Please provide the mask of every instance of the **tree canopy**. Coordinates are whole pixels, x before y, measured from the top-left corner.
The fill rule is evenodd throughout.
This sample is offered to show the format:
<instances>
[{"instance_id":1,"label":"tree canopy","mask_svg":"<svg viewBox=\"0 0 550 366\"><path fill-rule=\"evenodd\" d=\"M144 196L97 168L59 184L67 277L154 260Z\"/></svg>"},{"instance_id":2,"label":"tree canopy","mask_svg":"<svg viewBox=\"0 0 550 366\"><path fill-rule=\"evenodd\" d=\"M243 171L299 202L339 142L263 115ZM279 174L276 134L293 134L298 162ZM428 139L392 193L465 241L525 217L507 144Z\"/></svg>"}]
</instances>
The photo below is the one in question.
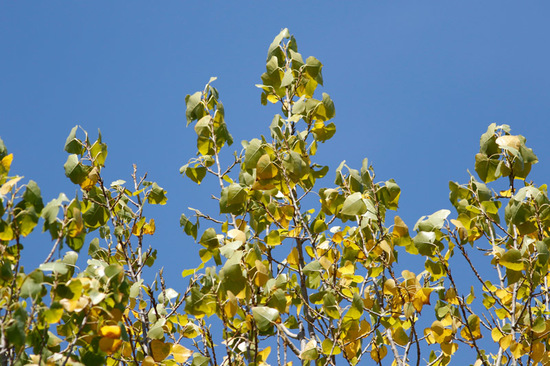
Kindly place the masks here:
<instances>
[{"instance_id":1,"label":"tree canopy","mask_svg":"<svg viewBox=\"0 0 550 366\"><path fill-rule=\"evenodd\" d=\"M129 181L105 182L103 174L108 148L100 133L96 140L78 125L71 130L64 147L68 155L64 168L66 175L81 191L74 199L62 194L45 204L37 183L9 173L13 157L0 139L0 358L3 364L122 365L289 365L296 363L323 365L373 363L400 365L446 365L458 357L475 365L550 364L550 320L548 278L550 205L546 186L527 181L536 156L522 135L512 135L510 126L491 124L481 137L479 154L475 155L475 173L465 183L449 182L450 200L455 212L444 209L420 218L414 225L408 225L396 214L402 189L393 179L380 180L366 158L356 169L343 162L334 170L315 160L317 151L336 133L335 106L330 96L317 90L323 85L322 64L317 58L301 56L295 38L284 28L267 49L266 72L261 75L261 103L279 105L282 111L272 118L268 135L245 141L232 153L234 141L224 117L224 108L212 77L203 90L185 97L187 125L192 125L196 134L197 154L179 169L183 177L199 184L205 179L214 179L220 190L212 193L220 212L207 212L200 206L182 214L180 221L183 232L195 241L200 266L181 270L188 287L176 291L161 273L154 277L146 272L155 263L155 220L147 214L148 205L165 205L168 192L135 169ZM39 224L52 243L51 252L36 269L24 270L25 239ZM463 259L475 283L465 283L457 258ZM421 258L425 265L419 269L409 266L410 258Z\"/></svg>"}]
</instances>

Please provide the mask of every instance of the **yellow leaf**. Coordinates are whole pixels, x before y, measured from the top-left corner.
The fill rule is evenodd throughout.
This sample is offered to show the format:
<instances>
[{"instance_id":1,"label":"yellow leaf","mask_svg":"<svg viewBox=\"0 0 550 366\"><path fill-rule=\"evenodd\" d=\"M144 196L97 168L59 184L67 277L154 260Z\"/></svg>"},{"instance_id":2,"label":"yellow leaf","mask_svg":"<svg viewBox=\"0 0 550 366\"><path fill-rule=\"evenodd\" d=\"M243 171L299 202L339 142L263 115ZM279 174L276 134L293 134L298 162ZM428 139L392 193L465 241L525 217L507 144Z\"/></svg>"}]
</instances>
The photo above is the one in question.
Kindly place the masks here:
<instances>
[{"instance_id":1,"label":"yellow leaf","mask_svg":"<svg viewBox=\"0 0 550 366\"><path fill-rule=\"evenodd\" d=\"M524 350L523 345L514 341L511 342L510 347L511 352L514 357L514 358L518 359L524 354Z\"/></svg>"},{"instance_id":2,"label":"yellow leaf","mask_svg":"<svg viewBox=\"0 0 550 366\"><path fill-rule=\"evenodd\" d=\"M445 295L445 299L449 304L458 305L459 305L459 302L457 296L456 290L453 288L449 288L446 293Z\"/></svg>"},{"instance_id":3,"label":"yellow leaf","mask_svg":"<svg viewBox=\"0 0 550 366\"><path fill-rule=\"evenodd\" d=\"M443 343L440 345L443 352L448 356L450 356L455 353L458 348L458 344L454 343Z\"/></svg>"},{"instance_id":4,"label":"yellow leaf","mask_svg":"<svg viewBox=\"0 0 550 366\"><path fill-rule=\"evenodd\" d=\"M142 366L155 366L156 364L154 360L151 356L146 356L142 362Z\"/></svg>"},{"instance_id":5,"label":"yellow leaf","mask_svg":"<svg viewBox=\"0 0 550 366\"><path fill-rule=\"evenodd\" d=\"M375 362L379 363L387 354L387 348L384 344L380 347L379 348L374 345L370 353L371 357Z\"/></svg>"},{"instance_id":6,"label":"yellow leaf","mask_svg":"<svg viewBox=\"0 0 550 366\"><path fill-rule=\"evenodd\" d=\"M86 191L90 191L92 188L97 182L99 178L99 170L95 166L90 172L83 182L80 183L81 188Z\"/></svg>"},{"instance_id":7,"label":"yellow leaf","mask_svg":"<svg viewBox=\"0 0 550 366\"><path fill-rule=\"evenodd\" d=\"M226 303L224 306L224 310L228 318L233 318L237 312L238 310L238 303L237 299L234 294L230 291L227 292L228 298Z\"/></svg>"},{"instance_id":8,"label":"yellow leaf","mask_svg":"<svg viewBox=\"0 0 550 366\"><path fill-rule=\"evenodd\" d=\"M542 343L538 342L532 345L530 355L533 360L535 363L540 362L545 354L545 347Z\"/></svg>"},{"instance_id":9,"label":"yellow leaf","mask_svg":"<svg viewBox=\"0 0 550 366\"><path fill-rule=\"evenodd\" d=\"M468 317L467 321L468 325L469 326L464 326L462 330L461 331L461 336L465 339L467 340L478 339L482 338L482 336L480 328L480 321L478 316L474 314L473 314Z\"/></svg>"},{"instance_id":10,"label":"yellow leaf","mask_svg":"<svg viewBox=\"0 0 550 366\"><path fill-rule=\"evenodd\" d=\"M254 280L255 284L260 287L262 287L266 284L270 277L269 275L269 271L265 265L261 262L261 261L257 260L255 262L255 266L257 270Z\"/></svg>"},{"instance_id":11,"label":"yellow leaf","mask_svg":"<svg viewBox=\"0 0 550 366\"><path fill-rule=\"evenodd\" d=\"M257 354L257 359L256 361L264 364L271 351L271 347L268 346Z\"/></svg>"},{"instance_id":12,"label":"yellow leaf","mask_svg":"<svg viewBox=\"0 0 550 366\"><path fill-rule=\"evenodd\" d=\"M430 305L430 295L433 290L429 288L422 288L416 292L414 297L413 304L415 308L418 312L421 312L423 305Z\"/></svg>"},{"instance_id":13,"label":"yellow leaf","mask_svg":"<svg viewBox=\"0 0 550 366\"><path fill-rule=\"evenodd\" d=\"M279 99L276 95L270 94L267 95L267 100L274 104L278 102Z\"/></svg>"},{"instance_id":14,"label":"yellow leaf","mask_svg":"<svg viewBox=\"0 0 550 366\"><path fill-rule=\"evenodd\" d=\"M111 354L117 350L120 346L122 344L122 340L118 339L115 339L107 337L102 337L99 342L99 346L101 350L109 354Z\"/></svg>"},{"instance_id":15,"label":"yellow leaf","mask_svg":"<svg viewBox=\"0 0 550 366\"><path fill-rule=\"evenodd\" d=\"M493 328L492 332L491 330L491 335L494 342L499 342L504 336L504 334L497 328Z\"/></svg>"},{"instance_id":16,"label":"yellow leaf","mask_svg":"<svg viewBox=\"0 0 550 366\"><path fill-rule=\"evenodd\" d=\"M14 177L7 182L3 184L0 188L0 195L5 195L9 192L10 192L13 186L24 177Z\"/></svg>"},{"instance_id":17,"label":"yellow leaf","mask_svg":"<svg viewBox=\"0 0 550 366\"><path fill-rule=\"evenodd\" d=\"M298 251L296 247L294 247L290 253L287 258L287 261L290 266L298 266L299 262L299 256Z\"/></svg>"},{"instance_id":18,"label":"yellow leaf","mask_svg":"<svg viewBox=\"0 0 550 366\"><path fill-rule=\"evenodd\" d=\"M149 223L146 223L143 227L143 234L152 235L153 235L156 229L154 219L151 219Z\"/></svg>"},{"instance_id":19,"label":"yellow leaf","mask_svg":"<svg viewBox=\"0 0 550 366\"><path fill-rule=\"evenodd\" d=\"M105 325L107 326L102 326L99 333L104 337L115 339L116 339L120 338L121 334L121 330L119 326L117 325Z\"/></svg>"},{"instance_id":20,"label":"yellow leaf","mask_svg":"<svg viewBox=\"0 0 550 366\"><path fill-rule=\"evenodd\" d=\"M513 337L510 333L509 335L503 336L498 342L500 347L502 347L505 351L509 347L513 340Z\"/></svg>"},{"instance_id":21,"label":"yellow leaf","mask_svg":"<svg viewBox=\"0 0 550 366\"><path fill-rule=\"evenodd\" d=\"M12 161L13 161L13 154L9 154L1 159L0 164L5 172L8 173L10 169Z\"/></svg>"},{"instance_id":22,"label":"yellow leaf","mask_svg":"<svg viewBox=\"0 0 550 366\"><path fill-rule=\"evenodd\" d=\"M152 356L154 360L154 361L159 362L165 359L169 355L171 351L172 343L164 343L163 341L155 339L151 341L151 345L150 345Z\"/></svg>"},{"instance_id":23,"label":"yellow leaf","mask_svg":"<svg viewBox=\"0 0 550 366\"><path fill-rule=\"evenodd\" d=\"M404 237L408 236L409 234L407 225L404 222L399 216L395 216L394 219L394 226L392 236L397 238Z\"/></svg>"},{"instance_id":24,"label":"yellow leaf","mask_svg":"<svg viewBox=\"0 0 550 366\"><path fill-rule=\"evenodd\" d=\"M397 291L395 281L392 279L387 279L384 284L383 289L383 293L387 295L393 295L393 296L397 295Z\"/></svg>"},{"instance_id":25,"label":"yellow leaf","mask_svg":"<svg viewBox=\"0 0 550 366\"><path fill-rule=\"evenodd\" d=\"M186 348L185 347L178 344L176 344L172 346L172 354L174 358L175 361L179 363L184 363L192 356L193 352L193 351Z\"/></svg>"},{"instance_id":26,"label":"yellow leaf","mask_svg":"<svg viewBox=\"0 0 550 366\"><path fill-rule=\"evenodd\" d=\"M513 196L512 192L511 187L510 189L503 191L501 191L499 192L500 196L504 197L505 198L509 198Z\"/></svg>"},{"instance_id":27,"label":"yellow leaf","mask_svg":"<svg viewBox=\"0 0 550 366\"><path fill-rule=\"evenodd\" d=\"M235 241L240 241L243 243L247 242L246 241L246 235L243 231L236 229L232 229L227 232L227 236Z\"/></svg>"},{"instance_id":28,"label":"yellow leaf","mask_svg":"<svg viewBox=\"0 0 550 366\"><path fill-rule=\"evenodd\" d=\"M519 150L521 144L520 140L518 136L509 135L505 135L497 138L495 141L499 147L511 147L517 150Z\"/></svg>"}]
</instances>

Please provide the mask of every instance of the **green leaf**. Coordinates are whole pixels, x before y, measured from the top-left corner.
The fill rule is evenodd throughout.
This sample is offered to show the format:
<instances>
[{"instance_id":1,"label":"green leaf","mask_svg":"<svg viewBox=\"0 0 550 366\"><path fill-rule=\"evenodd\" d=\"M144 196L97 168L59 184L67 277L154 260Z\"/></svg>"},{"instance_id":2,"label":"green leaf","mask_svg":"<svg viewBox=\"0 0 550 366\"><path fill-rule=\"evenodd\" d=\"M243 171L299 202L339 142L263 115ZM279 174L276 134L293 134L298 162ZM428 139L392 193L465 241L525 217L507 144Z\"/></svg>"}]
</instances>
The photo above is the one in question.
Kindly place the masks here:
<instances>
[{"instance_id":1,"label":"green leaf","mask_svg":"<svg viewBox=\"0 0 550 366\"><path fill-rule=\"evenodd\" d=\"M42 271L36 270L28 275L23 283L21 287L21 297L26 298L30 298L34 299L38 298L42 290L42 282L44 281L44 277Z\"/></svg>"},{"instance_id":2,"label":"green leaf","mask_svg":"<svg viewBox=\"0 0 550 366\"><path fill-rule=\"evenodd\" d=\"M544 241L538 241L536 242L537 252L537 259L539 263L544 264L542 265L547 264L550 257L550 252L548 248L550 247L550 238L546 238L542 240Z\"/></svg>"},{"instance_id":3,"label":"green leaf","mask_svg":"<svg viewBox=\"0 0 550 366\"><path fill-rule=\"evenodd\" d=\"M211 228L208 228L203 234L200 239L199 242L200 244L209 249L214 249L219 247L219 242L215 229Z\"/></svg>"},{"instance_id":4,"label":"green leaf","mask_svg":"<svg viewBox=\"0 0 550 366\"><path fill-rule=\"evenodd\" d=\"M257 163L261 156L265 154L265 153L262 147L262 142L257 139L252 139L246 147L244 164L246 169L252 169L256 168Z\"/></svg>"},{"instance_id":5,"label":"green leaf","mask_svg":"<svg viewBox=\"0 0 550 366\"><path fill-rule=\"evenodd\" d=\"M286 87L290 85L291 85L294 80L293 74L291 69L289 69L285 71L283 78L281 81L281 87Z\"/></svg>"},{"instance_id":6,"label":"green leaf","mask_svg":"<svg viewBox=\"0 0 550 366\"><path fill-rule=\"evenodd\" d=\"M65 174L74 184L79 184L83 182L87 177L92 167L82 165L79 160L78 156L72 153L67 159L66 163L64 164Z\"/></svg>"},{"instance_id":7,"label":"green leaf","mask_svg":"<svg viewBox=\"0 0 550 366\"><path fill-rule=\"evenodd\" d=\"M76 133L79 126L75 125L71 130L69 135L66 140L64 148L64 150L70 154L81 154L83 150L82 142L78 139L76 137Z\"/></svg>"},{"instance_id":8,"label":"green leaf","mask_svg":"<svg viewBox=\"0 0 550 366\"><path fill-rule=\"evenodd\" d=\"M208 366L210 362L210 358L202 355L199 353L195 352L193 355L193 360L191 364L191 366Z\"/></svg>"},{"instance_id":9,"label":"green leaf","mask_svg":"<svg viewBox=\"0 0 550 366\"><path fill-rule=\"evenodd\" d=\"M430 232L420 231L417 235L413 240L415 245L418 250L419 254L426 256L432 256L436 248L435 242L436 238L436 232Z\"/></svg>"},{"instance_id":10,"label":"green leaf","mask_svg":"<svg viewBox=\"0 0 550 366\"><path fill-rule=\"evenodd\" d=\"M333 319L338 319L340 318L340 314L338 305L334 296L332 293L328 292L323 297L323 308L326 315Z\"/></svg>"},{"instance_id":11,"label":"green leaf","mask_svg":"<svg viewBox=\"0 0 550 366\"><path fill-rule=\"evenodd\" d=\"M204 115L204 107L201 102L202 94L201 92L196 92L191 95L187 95L185 99L186 105L186 110L187 126L192 122L200 118Z\"/></svg>"},{"instance_id":12,"label":"green leaf","mask_svg":"<svg viewBox=\"0 0 550 366\"><path fill-rule=\"evenodd\" d=\"M312 56L311 56L306 59L306 74L311 78L318 81L320 83L319 84L323 85L322 80L321 71L322 67L322 63L319 60Z\"/></svg>"},{"instance_id":13,"label":"green leaf","mask_svg":"<svg viewBox=\"0 0 550 366\"><path fill-rule=\"evenodd\" d=\"M182 214L180 218L180 225L183 229L186 234L192 236L196 241L197 235L198 223L193 224L185 215L186 214Z\"/></svg>"},{"instance_id":14,"label":"green leaf","mask_svg":"<svg viewBox=\"0 0 550 366\"><path fill-rule=\"evenodd\" d=\"M166 191L159 186L156 182L153 182L151 191L149 193L147 197L147 201L152 204L158 204L163 205L167 203Z\"/></svg>"},{"instance_id":15,"label":"green leaf","mask_svg":"<svg viewBox=\"0 0 550 366\"><path fill-rule=\"evenodd\" d=\"M261 306L252 308L253 317L260 331L269 331L272 327L280 318L278 310L269 307Z\"/></svg>"},{"instance_id":16,"label":"green leaf","mask_svg":"<svg viewBox=\"0 0 550 366\"><path fill-rule=\"evenodd\" d=\"M25 193L24 191L23 198L25 202L33 206L39 215L44 206L40 189L34 180L29 180L26 186Z\"/></svg>"},{"instance_id":17,"label":"green leaf","mask_svg":"<svg viewBox=\"0 0 550 366\"><path fill-rule=\"evenodd\" d=\"M427 217L423 216L418 220L414 227L414 231L423 231L430 232L440 230L443 226L447 217L451 214L450 210L444 209L436 212L432 214Z\"/></svg>"},{"instance_id":18,"label":"green leaf","mask_svg":"<svg viewBox=\"0 0 550 366\"><path fill-rule=\"evenodd\" d=\"M480 141L480 153L481 153L489 157L494 156L492 155L500 154L500 149L496 142L496 138L495 131L497 127L495 123L492 123L488 128L486 132L481 136Z\"/></svg>"},{"instance_id":19,"label":"green leaf","mask_svg":"<svg viewBox=\"0 0 550 366\"><path fill-rule=\"evenodd\" d=\"M356 192L346 198L343 205L342 209L340 213L343 215L353 216L358 215L364 215L367 211L367 206L363 199L362 194L358 192Z\"/></svg>"},{"instance_id":20,"label":"green leaf","mask_svg":"<svg viewBox=\"0 0 550 366\"><path fill-rule=\"evenodd\" d=\"M200 166L192 168L191 167L187 167L184 169L185 173L185 175L191 179L194 183L200 184L206 175L207 170L206 167Z\"/></svg>"},{"instance_id":21,"label":"green leaf","mask_svg":"<svg viewBox=\"0 0 550 366\"><path fill-rule=\"evenodd\" d=\"M499 166L500 160L497 158L491 158L484 154L478 153L475 157L475 170L482 181L486 183L492 182L500 177L500 175L497 175L497 169Z\"/></svg>"},{"instance_id":22,"label":"green leaf","mask_svg":"<svg viewBox=\"0 0 550 366\"><path fill-rule=\"evenodd\" d=\"M39 269L43 271L51 271L54 273L58 274L63 275L67 273L69 269L67 265L67 264L60 262L48 262L50 263L46 263L40 264Z\"/></svg>"},{"instance_id":23,"label":"green leaf","mask_svg":"<svg viewBox=\"0 0 550 366\"><path fill-rule=\"evenodd\" d=\"M110 216L107 208L102 205L96 203L92 203L87 210L83 212L82 217L87 227L92 228L92 229L97 228L106 224Z\"/></svg>"}]
</instances>

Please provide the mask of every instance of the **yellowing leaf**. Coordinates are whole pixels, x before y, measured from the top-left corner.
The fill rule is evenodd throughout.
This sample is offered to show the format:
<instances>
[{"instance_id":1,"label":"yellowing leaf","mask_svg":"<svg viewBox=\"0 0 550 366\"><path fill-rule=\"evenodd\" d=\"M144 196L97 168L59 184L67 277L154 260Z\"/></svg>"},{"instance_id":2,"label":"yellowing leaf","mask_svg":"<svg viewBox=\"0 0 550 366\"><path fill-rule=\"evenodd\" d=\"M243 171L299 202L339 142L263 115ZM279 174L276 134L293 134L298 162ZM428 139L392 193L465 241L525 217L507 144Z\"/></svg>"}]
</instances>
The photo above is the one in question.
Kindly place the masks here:
<instances>
[{"instance_id":1,"label":"yellowing leaf","mask_svg":"<svg viewBox=\"0 0 550 366\"><path fill-rule=\"evenodd\" d=\"M118 339L115 339L107 337L102 337L99 342L99 348L103 351L109 354L111 354L117 350L120 346L122 344L122 340Z\"/></svg>"},{"instance_id":2,"label":"yellowing leaf","mask_svg":"<svg viewBox=\"0 0 550 366\"><path fill-rule=\"evenodd\" d=\"M518 249L510 249L502 255L499 261L501 265L511 270L516 271L520 271L524 269L524 265L521 253Z\"/></svg>"},{"instance_id":3,"label":"yellowing leaf","mask_svg":"<svg viewBox=\"0 0 550 366\"><path fill-rule=\"evenodd\" d=\"M409 341L409 337L404 330L403 327L398 327L393 333L393 338L396 343L402 346L405 346Z\"/></svg>"},{"instance_id":4,"label":"yellowing leaf","mask_svg":"<svg viewBox=\"0 0 550 366\"><path fill-rule=\"evenodd\" d=\"M155 339L151 341L151 345L150 345L152 356L154 360L154 361L159 362L165 359L169 355L171 351L172 343L164 343L163 341Z\"/></svg>"},{"instance_id":5,"label":"yellowing leaf","mask_svg":"<svg viewBox=\"0 0 550 366\"><path fill-rule=\"evenodd\" d=\"M179 363L184 363L192 356L193 352L193 351L186 348L185 347L178 344L176 344L172 346L172 354L174 358L175 361Z\"/></svg>"}]
</instances>

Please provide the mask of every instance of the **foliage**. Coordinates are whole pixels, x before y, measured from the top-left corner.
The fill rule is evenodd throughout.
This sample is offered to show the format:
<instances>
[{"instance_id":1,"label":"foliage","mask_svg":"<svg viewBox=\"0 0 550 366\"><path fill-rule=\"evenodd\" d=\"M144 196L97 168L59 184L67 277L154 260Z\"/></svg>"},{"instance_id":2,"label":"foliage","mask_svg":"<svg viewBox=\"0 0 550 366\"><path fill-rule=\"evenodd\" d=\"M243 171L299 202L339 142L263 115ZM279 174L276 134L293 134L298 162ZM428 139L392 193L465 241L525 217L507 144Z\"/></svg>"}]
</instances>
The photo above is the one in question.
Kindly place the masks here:
<instances>
[{"instance_id":1,"label":"foliage","mask_svg":"<svg viewBox=\"0 0 550 366\"><path fill-rule=\"evenodd\" d=\"M450 199L456 214L444 209L419 219L412 231L393 211L397 211L401 191L395 180L377 181L374 170L366 159L358 170L341 163L336 169L334 183L325 187L329 168L313 161L318 148L335 134L335 105L327 93L315 99L317 87L323 83L321 62L314 57L302 58L293 36L285 28L269 47L265 72L261 77L261 102L281 105L281 113L273 116L269 136L245 141L228 166L222 168L222 148L234 144L224 119L224 108L211 79L203 91L186 96L187 125L192 124L197 135L197 156L181 168L181 174L199 184L209 175L219 183L219 214L206 214L197 209L180 220L184 232L198 242L201 265L182 272L189 284L182 292L166 287L162 272L150 283L143 274L155 262L156 250L145 247L145 237L155 233L155 219L145 217L146 206L166 204L166 190L134 172L130 184L120 179L107 186L102 175L108 148L100 135L93 143L86 131L73 128L64 146L69 155L64 167L67 177L82 189L72 200L61 194L44 206L37 183L8 175L13 157L0 140L0 327L0 356L3 364L70 365L130 364L251 365L310 363L318 365L356 364L369 358L376 363L446 365L463 350L475 365L550 363L550 321L548 279L550 208L546 185L538 186L524 181L537 159L523 136L511 135L509 126L492 124L482 136L474 167L481 181L472 176L466 184L450 183ZM39 267L27 273L22 266L23 242L41 220L53 243L51 252ZM477 282L470 288L456 272L456 257L463 257ZM417 271L403 266L413 257L423 257L426 265ZM76 264L86 242L88 247L86 267L81 271ZM482 260L473 245L480 247L491 264L482 269L474 264ZM505 179L508 189L497 193L486 184Z\"/></svg>"}]
</instances>

